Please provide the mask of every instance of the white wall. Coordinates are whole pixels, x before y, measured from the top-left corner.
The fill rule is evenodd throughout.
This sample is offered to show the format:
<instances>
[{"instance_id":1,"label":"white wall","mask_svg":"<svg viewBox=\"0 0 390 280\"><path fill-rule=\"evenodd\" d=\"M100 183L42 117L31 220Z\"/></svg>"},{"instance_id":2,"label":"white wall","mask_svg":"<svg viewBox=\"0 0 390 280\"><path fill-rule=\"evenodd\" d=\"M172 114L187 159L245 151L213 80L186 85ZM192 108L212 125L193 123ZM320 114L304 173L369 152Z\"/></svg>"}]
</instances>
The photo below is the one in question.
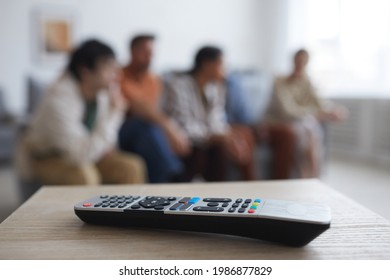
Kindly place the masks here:
<instances>
[{"instance_id":1,"label":"white wall","mask_svg":"<svg viewBox=\"0 0 390 280\"><path fill-rule=\"evenodd\" d=\"M256 67L261 68L267 63L265 50L264 33L268 27L264 26L265 22L273 14L267 15L267 10L272 1L242 0L149 0L145 1L127 0L55 0L50 1L34 0L0 0L0 87L4 89L9 108L16 113L20 113L24 110L26 95L26 77L30 75L49 77L55 76L61 70L62 65L46 67L34 63L31 48L34 34L31 33L31 19L33 10L40 7L51 7L55 9L61 9L70 8L78 14L78 32L79 38L96 37L106 41L113 46L121 62L125 63L127 59L127 43L131 35L143 31L152 32L158 36L154 68L158 71L169 68L187 68L191 63L193 54L198 47L206 43L217 44L224 48L228 64L237 68Z\"/></svg>"}]
</instances>

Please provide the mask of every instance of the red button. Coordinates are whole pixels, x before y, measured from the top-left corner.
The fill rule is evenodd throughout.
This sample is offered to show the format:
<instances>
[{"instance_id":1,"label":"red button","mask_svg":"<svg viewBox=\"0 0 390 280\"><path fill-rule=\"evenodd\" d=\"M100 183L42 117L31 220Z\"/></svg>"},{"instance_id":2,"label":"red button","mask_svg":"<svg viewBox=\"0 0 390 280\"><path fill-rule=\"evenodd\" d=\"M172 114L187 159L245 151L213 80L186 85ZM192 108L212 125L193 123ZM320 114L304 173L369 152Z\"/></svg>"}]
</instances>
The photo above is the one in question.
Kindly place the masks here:
<instances>
[{"instance_id":1,"label":"red button","mask_svg":"<svg viewBox=\"0 0 390 280\"><path fill-rule=\"evenodd\" d=\"M85 203L84 202L83 207L91 207L92 205L92 203Z\"/></svg>"},{"instance_id":2,"label":"red button","mask_svg":"<svg viewBox=\"0 0 390 280\"><path fill-rule=\"evenodd\" d=\"M254 213L255 211L255 209L251 209L247 212L250 213Z\"/></svg>"}]
</instances>

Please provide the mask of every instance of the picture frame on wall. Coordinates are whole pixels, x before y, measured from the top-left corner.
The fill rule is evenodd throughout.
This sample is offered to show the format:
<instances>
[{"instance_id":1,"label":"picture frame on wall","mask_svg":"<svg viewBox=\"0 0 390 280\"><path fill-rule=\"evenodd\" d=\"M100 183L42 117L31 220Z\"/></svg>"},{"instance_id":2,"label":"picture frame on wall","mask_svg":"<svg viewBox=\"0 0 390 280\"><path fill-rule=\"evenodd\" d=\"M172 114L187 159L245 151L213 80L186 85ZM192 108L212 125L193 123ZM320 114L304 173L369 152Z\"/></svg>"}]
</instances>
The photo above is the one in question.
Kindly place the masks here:
<instances>
[{"instance_id":1,"label":"picture frame on wall","mask_svg":"<svg viewBox=\"0 0 390 280\"><path fill-rule=\"evenodd\" d=\"M34 64L37 64L41 66L52 66L64 64L69 53L73 48L77 39L77 26L78 20L76 11L68 7L57 6L44 6L33 9L31 26L32 30L31 34L33 55L32 55Z\"/></svg>"}]
</instances>

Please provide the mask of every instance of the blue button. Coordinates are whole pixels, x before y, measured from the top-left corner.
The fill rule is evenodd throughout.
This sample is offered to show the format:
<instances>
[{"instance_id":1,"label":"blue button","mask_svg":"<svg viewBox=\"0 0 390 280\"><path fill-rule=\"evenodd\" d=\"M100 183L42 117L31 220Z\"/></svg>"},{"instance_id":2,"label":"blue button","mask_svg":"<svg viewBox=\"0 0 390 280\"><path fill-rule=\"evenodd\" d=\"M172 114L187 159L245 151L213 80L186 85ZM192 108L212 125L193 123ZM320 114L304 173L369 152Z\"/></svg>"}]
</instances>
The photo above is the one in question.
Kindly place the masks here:
<instances>
[{"instance_id":1,"label":"blue button","mask_svg":"<svg viewBox=\"0 0 390 280\"><path fill-rule=\"evenodd\" d=\"M188 202L189 204L193 204L197 203L200 199L200 197L195 197L191 198Z\"/></svg>"},{"instance_id":2,"label":"blue button","mask_svg":"<svg viewBox=\"0 0 390 280\"><path fill-rule=\"evenodd\" d=\"M256 202L260 203L262 201L259 199L255 199L254 202Z\"/></svg>"}]
</instances>

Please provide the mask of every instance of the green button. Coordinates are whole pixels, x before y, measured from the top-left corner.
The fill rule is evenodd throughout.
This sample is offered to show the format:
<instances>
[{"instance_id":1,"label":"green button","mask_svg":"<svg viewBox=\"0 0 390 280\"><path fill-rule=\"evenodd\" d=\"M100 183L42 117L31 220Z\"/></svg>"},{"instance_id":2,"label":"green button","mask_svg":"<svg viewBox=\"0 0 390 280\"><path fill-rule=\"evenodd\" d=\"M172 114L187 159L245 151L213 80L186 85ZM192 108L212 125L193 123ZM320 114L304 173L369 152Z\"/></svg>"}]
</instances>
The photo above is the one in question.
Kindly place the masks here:
<instances>
[{"instance_id":1,"label":"green button","mask_svg":"<svg viewBox=\"0 0 390 280\"><path fill-rule=\"evenodd\" d=\"M257 206L253 205L249 208L253 209L257 209Z\"/></svg>"}]
</instances>

